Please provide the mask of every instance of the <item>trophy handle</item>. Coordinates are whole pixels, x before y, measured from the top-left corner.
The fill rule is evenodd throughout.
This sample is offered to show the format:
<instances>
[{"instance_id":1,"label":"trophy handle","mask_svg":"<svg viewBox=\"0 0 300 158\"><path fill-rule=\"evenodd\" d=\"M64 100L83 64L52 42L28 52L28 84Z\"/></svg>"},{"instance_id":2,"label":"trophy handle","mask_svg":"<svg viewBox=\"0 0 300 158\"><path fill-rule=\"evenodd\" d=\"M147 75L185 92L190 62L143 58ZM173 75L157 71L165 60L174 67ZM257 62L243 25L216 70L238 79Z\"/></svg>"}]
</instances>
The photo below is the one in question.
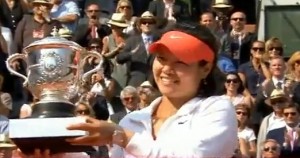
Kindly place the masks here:
<instances>
[{"instance_id":1,"label":"trophy handle","mask_svg":"<svg viewBox=\"0 0 300 158\"><path fill-rule=\"evenodd\" d=\"M19 59L21 59L25 61L26 61L26 56L23 54L12 54L11 57L10 55L6 61L6 64L7 68L9 71L10 72L15 75L24 79L23 86L26 86L28 82L28 78L24 75L21 74L14 70L11 66L13 62Z\"/></svg>"},{"instance_id":2,"label":"trophy handle","mask_svg":"<svg viewBox=\"0 0 300 158\"><path fill-rule=\"evenodd\" d=\"M84 64L85 66L87 58L90 57L94 57L100 60L98 65L93 69L87 72L82 75L82 80L83 82L87 82L89 79L90 75L91 75L96 72L99 71L103 70L102 69L103 63L104 62L103 59L102 55L98 54L100 53L94 52L90 52L86 55L88 56L85 56L83 60L84 62L83 66Z\"/></svg>"}]
</instances>

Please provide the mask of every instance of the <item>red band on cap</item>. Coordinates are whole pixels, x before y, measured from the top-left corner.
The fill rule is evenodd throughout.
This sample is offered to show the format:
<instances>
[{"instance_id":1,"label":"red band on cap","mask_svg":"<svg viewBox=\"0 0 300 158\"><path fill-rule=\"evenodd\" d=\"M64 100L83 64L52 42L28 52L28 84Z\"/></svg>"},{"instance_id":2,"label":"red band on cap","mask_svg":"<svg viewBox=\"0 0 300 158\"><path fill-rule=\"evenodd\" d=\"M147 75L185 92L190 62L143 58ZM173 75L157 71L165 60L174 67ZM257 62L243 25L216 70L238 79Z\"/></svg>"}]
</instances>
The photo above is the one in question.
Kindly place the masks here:
<instances>
[{"instance_id":1,"label":"red band on cap","mask_svg":"<svg viewBox=\"0 0 300 158\"><path fill-rule=\"evenodd\" d=\"M184 62L187 63L192 63L204 60L208 62L212 62L213 61L215 57L214 53L207 44L196 38L191 35L178 31L171 31L166 33L162 36L160 40L150 45L149 50L150 53L155 53L159 51L161 47L162 46L163 46L169 49L171 53L173 53L179 60Z\"/></svg>"}]
</instances>

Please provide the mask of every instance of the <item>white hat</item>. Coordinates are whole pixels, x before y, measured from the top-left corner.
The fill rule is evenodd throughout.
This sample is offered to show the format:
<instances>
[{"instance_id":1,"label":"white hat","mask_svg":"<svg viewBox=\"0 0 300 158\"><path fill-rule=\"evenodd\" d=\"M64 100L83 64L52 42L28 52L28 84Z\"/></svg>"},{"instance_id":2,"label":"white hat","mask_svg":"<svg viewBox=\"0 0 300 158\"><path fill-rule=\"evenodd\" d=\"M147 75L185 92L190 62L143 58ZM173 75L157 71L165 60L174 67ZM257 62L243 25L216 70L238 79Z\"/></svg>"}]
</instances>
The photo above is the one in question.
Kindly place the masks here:
<instances>
[{"instance_id":1,"label":"white hat","mask_svg":"<svg viewBox=\"0 0 300 158\"><path fill-rule=\"evenodd\" d=\"M215 8L231 8L234 6L230 5L230 4L228 0L215 0L214 6L213 4L212 7Z\"/></svg>"},{"instance_id":2,"label":"white hat","mask_svg":"<svg viewBox=\"0 0 300 158\"><path fill-rule=\"evenodd\" d=\"M156 17L149 11L144 12L141 16L140 19L141 20L156 20Z\"/></svg>"},{"instance_id":3,"label":"white hat","mask_svg":"<svg viewBox=\"0 0 300 158\"><path fill-rule=\"evenodd\" d=\"M139 86L142 87L153 87L149 81L145 81Z\"/></svg>"},{"instance_id":4,"label":"white hat","mask_svg":"<svg viewBox=\"0 0 300 158\"><path fill-rule=\"evenodd\" d=\"M53 6L53 4L47 0L33 0L32 3L33 4L43 4L48 6L51 7Z\"/></svg>"},{"instance_id":5,"label":"white hat","mask_svg":"<svg viewBox=\"0 0 300 158\"><path fill-rule=\"evenodd\" d=\"M274 100L275 100L279 99L284 101L288 101L288 97L286 95L283 90L279 89L275 88L277 89L275 89L272 91L270 96L265 100L265 102L267 105L271 105L271 101Z\"/></svg>"},{"instance_id":6,"label":"white hat","mask_svg":"<svg viewBox=\"0 0 300 158\"><path fill-rule=\"evenodd\" d=\"M124 27L124 28L128 27L128 25L125 20L125 17L123 13L114 13L109 21L107 22L108 24L120 27Z\"/></svg>"}]
</instances>

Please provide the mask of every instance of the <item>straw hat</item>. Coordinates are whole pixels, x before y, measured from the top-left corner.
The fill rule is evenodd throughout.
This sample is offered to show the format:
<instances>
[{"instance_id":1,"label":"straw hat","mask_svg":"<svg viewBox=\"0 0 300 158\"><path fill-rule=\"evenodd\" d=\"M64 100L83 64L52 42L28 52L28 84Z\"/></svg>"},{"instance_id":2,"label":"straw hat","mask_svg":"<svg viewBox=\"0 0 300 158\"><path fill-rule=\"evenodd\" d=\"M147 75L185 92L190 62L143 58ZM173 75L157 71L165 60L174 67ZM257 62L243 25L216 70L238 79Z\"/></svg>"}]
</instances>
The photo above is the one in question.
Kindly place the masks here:
<instances>
[{"instance_id":1,"label":"straw hat","mask_svg":"<svg viewBox=\"0 0 300 158\"><path fill-rule=\"evenodd\" d=\"M140 19L141 20L155 20L156 22L156 17L149 11L144 12L141 16Z\"/></svg>"},{"instance_id":2,"label":"straw hat","mask_svg":"<svg viewBox=\"0 0 300 158\"><path fill-rule=\"evenodd\" d=\"M230 4L228 0L214 0L216 1L212 4L215 4L211 6L214 8L231 8L234 6L230 5Z\"/></svg>"},{"instance_id":3,"label":"straw hat","mask_svg":"<svg viewBox=\"0 0 300 158\"><path fill-rule=\"evenodd\" d=\"M128 25L125 20L125 17L123 13L114 13L111 18L107 23L111 25L112 25L125 28L129 26Z\"/></svg>"},{"instance_id":4,"label":"straw hat","mask_svg":"<svg viewBox=\"0 0 300 158\"><path fill-rule=\"evenodd\" d=\"M16 148L16 145L12 143L10 139L8 138L8 134L0 134L0 148Z\"/></svg>"},{"instance_id":5,"label":"straw hat","mask_svg":"<svg viewBox=\"0 0 300 158\"><path fill-rule=\"evenodd\" d=\"M151 83L149 81L145 81L139 86L142 87L152 87Z\"/></svg>"},{"instance_id":6,"label":"straw hat","mask_svg":"<svg viewBox=\"0 0 300 158\"><path fill-rule=\"evenodd\" d=\"M32 3L33 4L43 4L48 6L51 7L54 5L47 0L33 0Z\"/></svg>"},{"instance_id":7,"label":"straw hat","mask_svg":"<svg viewBox=\"0 0 300 158\"><path fill-rule=\"evenodd\" d=\"M283 90L279 89L278 90L277 88L273 90L271 94L265 101L266 104L271 106L271 104L272 106L271 101L277 100L284 101L288 101L288 99Z\"/></svg>"},{"instance_id":8,"label":"straw hat","mask_svg":"<svg viewBox=\"0 0 300 158\"><path fill-rule=\"evenodd\" d=\"M66 38L71 37L72 37L72 31L65 27L61 28L60 28L58 32L59 36L62 37Z\"/></svg>"}]
</instances>

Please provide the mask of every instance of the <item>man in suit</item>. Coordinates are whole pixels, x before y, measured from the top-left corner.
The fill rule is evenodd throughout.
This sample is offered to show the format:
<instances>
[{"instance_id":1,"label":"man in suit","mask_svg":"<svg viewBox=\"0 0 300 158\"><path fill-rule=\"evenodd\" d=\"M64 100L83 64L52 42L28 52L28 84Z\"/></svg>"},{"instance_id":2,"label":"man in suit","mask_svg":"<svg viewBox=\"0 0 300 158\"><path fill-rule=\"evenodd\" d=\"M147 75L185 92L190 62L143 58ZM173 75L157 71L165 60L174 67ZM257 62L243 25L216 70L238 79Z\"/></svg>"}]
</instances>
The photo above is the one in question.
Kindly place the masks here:
<instances>
[{"instance_id":1,"label":"man in suit","mask_svg":"<svg viewBox=\"0 0 300 158\"><path fill-rule=\"evenodd\" d=\"M163 19L161 18L171 19L175 18L174 19L178 20L190 18L189 9L188 5L183 2L180 0L155 0L151 2L150 2L148 10L155 16L158 18Z\"/></svg>"},{"instance_id":2,"label":"man in suit","mask_svg":"<svg viewBox=\"0 0 300 158\"><path fill-rule=\"evenodd\" d=\"M126 64L128 68L127 67L128 73L128 80L127 85L130 85L134 87L137 87L149 78L151 73L151 67L153 59L153 56L148 53L148 48L150 44L158 40L159 36L155 34L155 28L156 20L154 16L148 11L144 13L143 13L137 25L141 32L141 34L136 35L129 37L125 43L125 46L121 52L117 55L116 60L119 64Z\"/></svg>"},{"instance_id":3,"label":"man in suit","mask_svg":"<svg viewBox=\"0 0 300 158\"><path fill-rule=\"evenodd\" d=\"M283 146L280 157L284 158L293 157L300 157L300 134L299 122L300 116L300 108L298 104L292 102L286 105L283 109L284 118L286 125L285 127L280 128L272 130L267 133L267 139L272 139L276 140L279 144Z\"/></svg>"},{"instance_id":4,"label":"man in suit","mask_svg":"<svg viewBox=\"0 0 300 158\"><path fill-rule=\"evenodd\" d=\"M269 114L273 111L271 107L265 104L264 101L270 96L272 92L275 88L280 89L282 89L284 92L286 89L285 85L286 81L286 80L284 76L284 73L286 69L285 62L283 58L281 57L271 58L269 68L272 78L268 80L264 81L264 82L261 87L258 91L258 93L256 97L256 103L257 111L261 113L262 113L263 117L267 116Z\"/></svg>"},{"instance_id":5,"label":"man in suit","mask_svg":"<svg viewBox=\"0 0 300 158\"><path fill-rule=\"evenodd\" d=\"M114 114L110 116L110 120L115 123L118 124L119 124L120 120L129 113L138 109L138 105L139 99L137 89L131 86L127 86L121 91L120 96L122 103L124 106L125 107L124 110L121 111Z\"/></svg>"},{"instance_id":6,"label":"man in suit","mask_svg":"<svg viewBox=\"0 0 300 158\"><path fill-rule=\"evenodd\" d=\"M87 19L85 20L80 20L84 22L80 22L76 29L76 30L74 33L73 41L74 41L84 47L88 47L88 44L91 39L93 39L97 38L101 39L106 36L110 34L111 32L110 28L106 25L102 24L100 24L100 19L99 21L100 15L100 8L97 4L93 3L91 4L90 4L86 7L85 12L87 16Z\"/></svg>"}]
</instances>

